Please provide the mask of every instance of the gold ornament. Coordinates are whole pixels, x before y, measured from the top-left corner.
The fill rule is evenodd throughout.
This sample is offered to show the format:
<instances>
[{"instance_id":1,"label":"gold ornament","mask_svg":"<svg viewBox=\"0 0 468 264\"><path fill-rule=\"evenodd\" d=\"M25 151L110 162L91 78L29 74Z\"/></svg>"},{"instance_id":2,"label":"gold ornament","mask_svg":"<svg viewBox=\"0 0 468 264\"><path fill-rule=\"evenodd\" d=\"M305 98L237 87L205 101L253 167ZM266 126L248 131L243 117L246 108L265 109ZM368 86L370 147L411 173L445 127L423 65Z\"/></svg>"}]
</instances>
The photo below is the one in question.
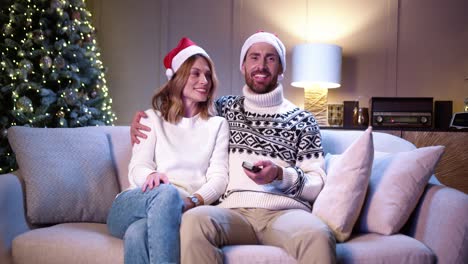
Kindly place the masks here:
<instances>
[{"instance_id":1,"label":"gold ornament","mask_svg":"<svg viewBox=\"0 0 468 264\"><path fill-rule=\"evenodd\" d=\"M66 115L65 114L63 111L59 110L56 114L57 117L62 118Z\"/></svg>"}]
</instances>

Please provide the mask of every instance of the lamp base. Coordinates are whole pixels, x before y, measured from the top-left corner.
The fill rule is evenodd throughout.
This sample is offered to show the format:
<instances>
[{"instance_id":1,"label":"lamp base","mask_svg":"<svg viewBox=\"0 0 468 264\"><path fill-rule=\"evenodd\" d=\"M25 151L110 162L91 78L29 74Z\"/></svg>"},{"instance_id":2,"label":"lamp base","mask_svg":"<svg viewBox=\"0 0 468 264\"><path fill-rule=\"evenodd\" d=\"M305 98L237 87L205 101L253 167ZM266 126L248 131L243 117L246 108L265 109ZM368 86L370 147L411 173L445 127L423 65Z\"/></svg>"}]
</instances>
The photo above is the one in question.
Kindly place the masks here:
<instances>
[{"instance_id":1,"label":"lamp base","mask_svg":"<svg viewBox=\"0 0 468 264\"><path fill-rule=\"evenodd\" d=\"M328 88L316 88L305 88L304 90L305 96L304 109L310 112L314 115L315 119L319 126L328 126L327 107L327 100Z\"/></svg>"}]
</instances>

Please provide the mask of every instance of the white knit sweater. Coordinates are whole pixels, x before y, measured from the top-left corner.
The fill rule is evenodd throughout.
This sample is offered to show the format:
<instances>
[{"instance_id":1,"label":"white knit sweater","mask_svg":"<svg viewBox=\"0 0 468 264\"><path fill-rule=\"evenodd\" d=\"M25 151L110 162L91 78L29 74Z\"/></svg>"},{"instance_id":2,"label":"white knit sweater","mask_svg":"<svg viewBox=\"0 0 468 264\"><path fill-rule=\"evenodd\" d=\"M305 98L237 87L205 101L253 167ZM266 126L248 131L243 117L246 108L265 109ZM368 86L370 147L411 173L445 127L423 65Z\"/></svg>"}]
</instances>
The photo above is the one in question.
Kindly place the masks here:
<instances>
[{"instance_id":1,"label":"white knit sweater","mask_svg":"<svg viewBox=\"0 0 468 264\"><path fill-rule=\"evenodd\" d=\"M226 118L229 123L231 133L229 151L229 170L230 178L227 190L219 206L226 208L264 208L273 210L292 209L298 209L311 210L311 205L323 187L326 175L324 171L324 159L319 128L313 116L308 112L300 109L283 97L283 88L280 84L275 90L266 94L254 94L246 85L243 89L244 96L223 96L216 103L218 114ZM241 165L243 161L255 162L266 159L270 160L283 168L283 179L266 185L258 185L245 174Z\"/></svg>"},{"instance_id":2,"label":"white knit sweater","mask_svg":"<svg viewBox=\"0 0 468 264\"><path fill-rule=\"evenodd\" d=\"M196 193L203 197L205 204L210 204L218 199L225 191L228 180L228 152L229 130L228 123L224 118L216 116L205 120L197 116L190 118L183 118L179 123L174 124L164 121L159 112L150 109L145 112L149 117L141 120L141 124L151 127L151 132L147 133L148 138L133 146L132 158L129 167L129 176L130 188L142 187L148 175L156 171L165 173L169 177L169 181L177 187L182 194L186 196L190 194Z\"/></svg>"}]
</instances>

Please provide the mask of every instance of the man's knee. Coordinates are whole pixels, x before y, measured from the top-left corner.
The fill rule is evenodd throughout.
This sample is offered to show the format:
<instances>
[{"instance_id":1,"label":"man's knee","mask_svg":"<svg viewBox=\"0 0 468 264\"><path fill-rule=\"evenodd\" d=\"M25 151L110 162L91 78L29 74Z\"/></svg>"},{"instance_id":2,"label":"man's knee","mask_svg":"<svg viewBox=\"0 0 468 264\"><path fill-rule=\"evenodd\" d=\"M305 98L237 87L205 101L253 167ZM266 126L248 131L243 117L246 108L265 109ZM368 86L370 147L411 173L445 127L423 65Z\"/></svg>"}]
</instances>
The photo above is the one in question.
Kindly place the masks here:
<instances>
[{"instance_id":1,"label":"man's knee","mask_svg":"<svg viewBox=\"0 0 468 264\"><path fill-rule=\"evenodd\" d=\"M324 226L325 227L320 227L303 233L304 236L315 241L321 242L325 243L330 244L330 243L335 244L335 238L333 233L328 227Z\"/></svg>"},{"instance_id":2,"label":"man's knee","mask_svg":"<svg viewBox=\"0 0 468 264\"><path fill-rule=\"evenodd\" d=\"M197 207L189 210L187 211L182 215L181 230L185 228L186 229L198 228L199 227L206 224L210 218L209 214L209 210L208 206L200 206L202 207Z\"/></svg>"},{"instance_id":3,"label":"man's knee","mask_svg":"<svg viewBox=\"0 0 468 264\"><path fill-rule=\"evenodd\" d=\"M181 240L195 240L200 239L200 237L210 236L216 234L215 222L210 215L211 210L214 209L212 206L201 206L189 210L182 215L182 218L180 230Z\"/></svg>"}]
</instances>

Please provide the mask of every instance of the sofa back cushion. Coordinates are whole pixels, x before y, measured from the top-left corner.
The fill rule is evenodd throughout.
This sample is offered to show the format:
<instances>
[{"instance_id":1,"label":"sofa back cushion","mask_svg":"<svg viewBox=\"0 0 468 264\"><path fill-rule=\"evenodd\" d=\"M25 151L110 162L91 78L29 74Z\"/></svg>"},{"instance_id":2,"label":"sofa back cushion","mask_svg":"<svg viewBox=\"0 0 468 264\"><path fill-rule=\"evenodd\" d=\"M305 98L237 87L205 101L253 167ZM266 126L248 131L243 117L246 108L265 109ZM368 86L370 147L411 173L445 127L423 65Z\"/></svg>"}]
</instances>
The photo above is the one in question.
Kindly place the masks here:
<instances>
[{"instance_id":1,"label":"sofa back cushion","mask_svg":"<svg viewBox=\"0 0 468 264\"><path fill-rule=\"evenodd\" d=\"M365 198L372 166L374 150L372 135L372 129L370 126L358 139L349 146L343 154L326 154L326 167L327 177L324 187L314 202L312 213L316 215L326 223L334 233L335 237L338 242L344 242L349 238L360 213Z\"/></svg>"},{"instance_id":2,"label":"sofa back cushion","mask_svg":"<svg viewBox=\"0 0 468 264\"><path fill-rule=\"evenodd\" d=\"M13 126L8 131L8 139L16 156L19 167L19 171L24 181L25 189L27 218L31 224L52 224L66 222L105 222L108 211L115 197L119 191L119 186L112 156L108 137L103 132L90 129L60 128L40 128L18 127Z\"/></svg>"},{"instance_id":3,"label":"sofa back cushion","mask_svg":"<svg viewBox=\"0 0 468 264\"><path fill-rule=\"evenodd\" d=\"M126 189L130 186L128 178L128 166L131 158L132 152L132 147L130 139L130 126L96 126L94 127L89 127L75 128L81 130L89 130L104 133L107 137L110 145L110 149L112 157L115 167L117 175L120 188L121 191Z\"/></svg>"},{"instance_id":4,"label":"sofa back cushion","mask_svg":"<svg viewBox=\"0 0 468 264\"><path fill-rule=\"evenodd\" d=\"M444 151L445 146L430 146L408 151L396 153L382 153L377 152L374 159L367 197L357 224L357 231L364 233L377 233L385 235L391 235L399 232L408 219L418 203L420 198Z\"/></svg>"},{"instance_id":5,"label":"sofa back cushion","mask_svg":"<svg viewBox=\"0 0 468 264\"><path fill-rule=\"evenodd\" d=\"M325 154L341 154L355 141L364 133L364 131L356 130L327 129L326 129L321 129L322 144ZM381 132L377 132L373 131L373 140L374 150L379 152L396 153L394 152L408 151L412 150L416 148L412 143L404 139L391 134Z\"/></svg>"}]
</instances>

